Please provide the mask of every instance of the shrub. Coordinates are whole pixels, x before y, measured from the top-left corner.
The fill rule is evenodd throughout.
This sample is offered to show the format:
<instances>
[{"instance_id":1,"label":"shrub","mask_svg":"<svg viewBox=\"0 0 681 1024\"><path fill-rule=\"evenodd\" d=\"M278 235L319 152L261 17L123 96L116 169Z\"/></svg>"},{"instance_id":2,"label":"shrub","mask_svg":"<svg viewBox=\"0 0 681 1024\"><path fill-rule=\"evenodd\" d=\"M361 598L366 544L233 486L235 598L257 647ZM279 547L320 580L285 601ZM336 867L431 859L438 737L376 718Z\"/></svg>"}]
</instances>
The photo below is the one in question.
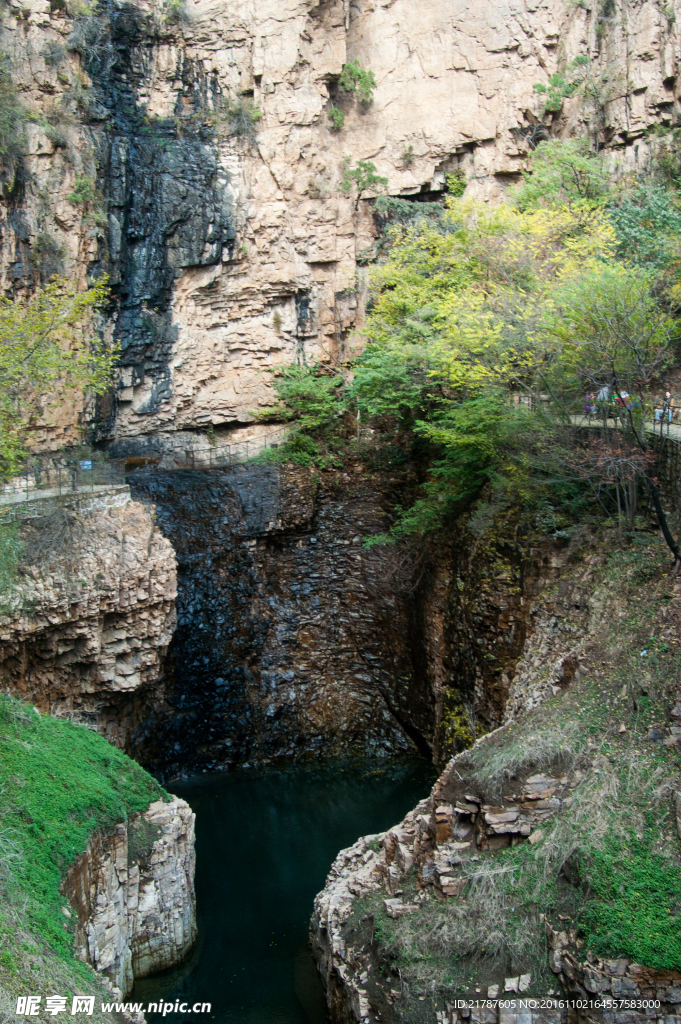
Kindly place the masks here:
<instances>
[{"instance_id":1,"label":"shrub","mask_svg":"<svg viewBox=\"0 0 681 1024\"><path fill-rule=\"evenodd\" d=\"M67 197L69 202L75 206L85 206L96 201L98 197L95 178L91 176L85 175L83 176L77 176L74 189Z\"/></svg>"},{"instance_id":2,"label":"shrub","mask_svg":"<svg viewBox=\"0 0 681 1024\"><path fill-rule=\"evenodd\" d=\"M339 109L335 107L331 107L327 113L332 125L332 130L339 131L343 128L345 121L345 114Z\"/></svg>"},{"instance_id":3,"label":"shrub","mask_svg":"<svg viewBox=\"0 0 681 1024\"><path fill-rule=\"evenodd\" d=\"M259 419L283 418L291 422L291 429L284 444L275 450L270 449L263 453L263 458L282 462L291 461L304 466L318 465L323 468L338 464L337 456L330 452L330 444L336 441L336 427L345 407L343 390L344 380L342 376L330 373L320 366L313 367L292 365L279 372L272 382L278 397L278 404L256 413Z\"/></svg>"},{"instance_id":4,"label":"shrub","mask_svg":"<svg viewBox=\"0 0 681 1024\"><path fill-rule=\"evenodd\" d=\"M344 64L339 81L339 88L343 91L356 95L366 104L372 103L373 93L377 85L373 72L363 69L357 60Z\"/></svg>"},{"instance_id":5,"label":"shrub","mask_svg":"<svg viewBox=\"0 0 681 1024\"><path fill-rule=\"evenodd\" d=\"M46 45L43 51L43 56L48 66L56 67L63 62L66 56L66 48L62 45L51 39Z\"/></svg>"},{"instance_id":6,"label":"shrub","mask_svg":"<svg viewBox=\"0 0 681 1024\"><path fill-rule=\"evenodd\" d=\"M579 55L567 67L564 72L558 72L550 76L548 84L539 83L534 85L534 90L539 94L545 97L543 113L552 112L556 113L561 110L563 99L572 96L582 82L589 61L587 57Z\"/></svg>"},{"instance_id":7,"label":"shrub","mask_svg":"<svg viewBox=\"0 0 681 1024\"><path fill-rule=\"evenodd\" d=\"M379 196L373 206L373 213L382 231L390 223L408 224L433 218L437 220L443 216L444 208L440 202L422 202L403 199L391 196Z\"/></svg>"},{"instance_id":8,"label":"shrub","mask_svg":"<svg viewBox=\"0 0 681 1024\"><path fill-rule=\"evenodd\" d=\"M601 157L591 152L586 140L570 140L563 142L555 140L539 142L532 156L532 168L530 173L524 173L524 182L510 191L517 207L522 211L543 208L558 208L569 202L582 201L597 203L605 203L608 193L608 179Z\"/></svg>"},{"instance_id":9,"label":"shrub","mask_svg":"<svg viewBox=\"0 0 681 1024\"><path fill-rule=\"evenodd\" d=\"M458 169L456 171L446 176L447 192L454 197L459 198L463 195L467 186L467 180L465 174L462 170Z\"/></svg>"},{"instance_id":10,"label":"shrub","mask_svg":"<svg viewBox=\"0 0 681 1024\"><path fill-rule=\"evenodd\" d=\"M73 15L75 19L67 43L68 49L78 52L81 56L85 67L99 76L108 74L116 61L116 53L111 40L110 24L107 18L100 14L95 13L97 6L81 3L77 12Z\"/></svg>"},{"instance_id":11,"label":"shrub","mask_svg":"<svg viewBox=\"0 0 681 1024\"><path fill-rule=\"evenodd\" d=\"M343 175L340 189L347 195L351 195L355 190L355 210L358 209L360 199L366 191L375 191L387 187L388 179L376 174L376 167L372 162L360 160L355 168L351 168L350 158L346 158L343 165Z\"/></svg>"},{"instance_id":12,"label":"shrub","mask_svg":"<svg viewBox=\"0 0 681 1024\"><path fill-rule=\"evenodd\" d=\"M176 24L190 21L189 16L186 8L186 4L185 0L167 0L164 11L164 19L167 24Z\"/></svg>"},{"instance_id":13,"label":"shrub","mask_svg":"<svg viewBox=\"0 0 681 1024\"><path fill-rule=\"evenodd\" d=\"M65 247L46 231L41 231L32 246L29 258L31 265L37 273L42 284L46 283L63 270L63 260L65 253Z\"/></svg>"},{"instance_id":14,"label":"shrub","mask_svg":"<svg viewBox=\"0 0 681 1024\"><path fill-rule=\"evenodd\" d=\"M229 104L220 119L226 123L230 135L250 141L254 140L256 136L256 125L262 119L262 114L251 98L245 97L240 97L233 102Z\"/></svg>"},{"instance_id":15,"label":"shrub","mask_svg":"<svg viewBox=\"0 0 681 1024\"><path fill-rule=\"evenodd\" d=\"M53 281L31 298L15 301L6 298L0 299L0 476L16 473L24 454L32 418L44 411L44 403L63 402L65 394L87 388L101 394L109 388L116 352L107 349L90 332L93 309L105 299L105 280L80 295L64 281Z\"/></svg>"}]
</instances>

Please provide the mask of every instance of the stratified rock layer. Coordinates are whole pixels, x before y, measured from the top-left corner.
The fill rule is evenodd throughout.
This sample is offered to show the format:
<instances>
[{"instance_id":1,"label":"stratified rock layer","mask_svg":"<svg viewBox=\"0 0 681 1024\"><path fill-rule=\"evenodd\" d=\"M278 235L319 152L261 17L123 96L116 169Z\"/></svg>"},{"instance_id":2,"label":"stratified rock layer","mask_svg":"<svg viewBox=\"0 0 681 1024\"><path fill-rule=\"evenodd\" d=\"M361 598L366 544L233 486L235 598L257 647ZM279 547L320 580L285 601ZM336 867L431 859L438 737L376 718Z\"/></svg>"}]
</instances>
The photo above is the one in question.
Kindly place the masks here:
<instances>
[{"instance_id":1,"label":"stratified rock layer","mask_svg":"<svg viewBox=\"0 0 681 1024\"><path fill-rule=\"evenodd\" d=\"M134 980L166 969L181 961L191 949L197 937L195 892L194 815L185 801L173 796L169 802L159 801L151 804L146 812L92 838L87 849L70 868L62 884L62 890L77 914L76 943L83 957L97 972L101 972L123 997L130 992Z\"/></svg>"},{"instance_id":2,"label":"stratified rock layer","mask_svg":"<svg viewBox=\"0 0 681 1024\"><path fill-rule=\"evenodd\" d=\"M627 674L612 648L631 645L631 609L642 601L641 584L613 588L603 570L604 552L586 548L579 563L537 598L528 619L535 624L516 667L507 708L507 723L451 759L430 793L396 826L380 836L366 836L337 856L324 889L316 898L311 933L334 1024L383 1021L394 1024L435 1018L439 1024L525 1024L531 1020L551 1024L591 1020L607 1024L619 1023L622 1007L602 1000L629 1000L627 1024L643 1024L653 1014L674 1024L681 1020L681 974L670 956L664 969L634 962L631 955L603 957L582 923L593 896L583 866L609 825L602 807L623 817L638 800L639 820L675 823L681 836L680 806L673 760L651 759L655 744L676 750L681 740L681 693L673 675L664 674L664 697L656 689L655 725L636 734L637 723L617 696ZM485 887L494 874L514 870L512 857L497 856L500 850L527 845L527 855L560 875L566 902L558 907L525 900L522 881L516 880L507 904L500 889ZM666 596L656 609L655 630L665 644L676 635L681 607L681 584L670 585L662 575L656 593ZM645 786L618 795L621 764L658 763L659 795L656 804ZM619 762L588 735L581 745L575 739L580 727L597 722L603 736L617 737ZM524 907L523 931L536 939L532 954L511 945L517 894ZM633 705L653 691L652 674L639 668ZM595 690L609 717L601 721L580 702ZM397 936L384 934L385 917L404 920ZM466 946L452 941L462 921L471 925ZM515 997L541 996L536 1006L520 1005ZM663 855L678 860L678 845L669 841ZM495 928L503 933L505 945L492 947ZM451 966L451 976L443 978L441 952ZM472 1009L458 1002L458 993L475 1004ZM539 708L552 697L560 697L551 707ZM416 914L412 931L404 925ZM605 668L609 656L617 668Z\"/></svg>"},{"instance_id":3,"label":"stratified rock layer","mask_svg":"<svg viewBox=\"0 0 681 1024\"><path fill-rule=\"evenodd\" d=\"M46 713L75 716L92 724L118 746L130 750L135 726L159 700L163 685L163 658L175 625L176 566L173 549L154 524L152 509L130 500L123 507L92 511L76 520L77 537L63 549L51 552L49 559L35 566L24 578L18 596L20 608L0 621L0 681L14 694L30 701ZM36 521L38 534L51 528L48 517Z\"/></svg>"},{"instance_id":4,"label":"stratified rock layer","mask_svg":"<svg viewBox=\"0 0 681 1024\"><path fill-rule=\"evenodd\" d=\"M397 753L413 750L412 739L427 749L434 719L434 698L425 679L416 687L412 645L417 648L418 636L409 595L392 591L385 552L368 553L362 549L362 535L385 528L381 480L331 473L322 483L308 470L255 465L210 472L139 472L130 477L135 494L155 503L159 525L174 544L178 558L178 626L169 652L167 702L140 737L144 762L155 767L251 763L335 753Z\"/></svg>"},{"instance_id":5,"label":"stratified rock layer","mask_svg":"<svg viewBox=\"0 0 681 1024\"><path fill-rule=\"evenodd\" d=\"M304 355L311 361L347 357L352 329L362 326L366 293L364 265L374 254L375 231L366 194L356 206L342 188L344 161L372 160L392 195L442 194L448 172L464 174L470 194L494 200L520 176L532 144L545 137L589 134L611 153L612 166L632 171L649 159L651 125L674 125L679 93L679 4L612 3L612 9L550 0L522 0L509 7L494 0L462 0L450 6L422 0L286 0L187 0L185 15L174 23L160 3L103 3L96 14L72 19L48 0L12 0L2 12L1 50L9 56L22 101L38 118L28 126L28 155L8 173L0 267L4 288L20 291L58 271L84 283L88 271L106 270L114 288L116 312L108 328L121 344L121 368L114 404L100 404L100 426L128 438L160 431L244 426L270 397L262 371ZM561 113L544 113L545 98L534 90L558 70L570 76L575 57L585 58L588 86L564 101ZM35 445L49 448L74 438L78 420L90 419L94 410L76 404L53 413L35 426ZM352 60L373 71L378 82L371 104L338 89L341 69ZM334 132L328 114L333 105L345 115L344 128ZM251 102L261 116L255 122L247 113Z\"/></svg>"}]
</instances>

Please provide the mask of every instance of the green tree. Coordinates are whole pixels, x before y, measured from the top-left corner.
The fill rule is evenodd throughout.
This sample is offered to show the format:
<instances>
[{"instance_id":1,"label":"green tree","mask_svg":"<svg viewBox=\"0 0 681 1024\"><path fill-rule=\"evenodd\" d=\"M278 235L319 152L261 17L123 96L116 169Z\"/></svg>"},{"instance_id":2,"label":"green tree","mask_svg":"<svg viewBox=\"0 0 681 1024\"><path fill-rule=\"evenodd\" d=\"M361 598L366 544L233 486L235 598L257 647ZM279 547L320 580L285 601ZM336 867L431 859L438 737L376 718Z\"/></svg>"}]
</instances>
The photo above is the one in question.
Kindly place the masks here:
<instances>
[{"instance_id":1,"label":"green tree","mask_svg":"<svg viewBox=\"0 0 681 1024\"><path fill-rule=\"evenodd\" d=\"M609 191L608 180L602 158L591 152L585 139L562 141L546 141L539 143L532 156L532 167L530 172L525 172L523 183L511 190L513 201L522 212L543 207L554 208L569 203L583 201L595 203L605 203Z\"/></svg>"},{"instance_id":2,"label":"green tree","mask_svg":"<svg viewBox=\"0 0 681 1024\"><path fill-rule=\"evenodd\" d=\"M547 328L549 311L558 309L554 296L560 285L588 267L594 273L614 258L615 234L604 212L583 207L519 211L510 206L491 209L473 201L449 199L442 223L425 222L389 228L390 249L373 274L373 305L366 328L370 343L356 366L348 397L358 405L363 421L379 420L384 434L410 438L413 453L430 470L412 507L399 509L391 537L434 530L488 486L493 503L513 501L535 508L550 499L578 506L589 487L563 456L560 416L535 397L562 344ZM570 379L569 409L583 386L574 373Z\"/></svg>"},{"instance_id":3,"label":"green tree","mask_svg":"<svg viewBox=\"0 0 681 1024\"><path fill-rule=\"evenodd\" d=\"M373 98L373 91L378 87L372 71L362 68L360 63L356 60L344 65L339 80L339 87L341 91L351 93L358 96L364 103L369 104Z\"/></svg>"},{"instance_id":4,"label":"green tree","mask_svg":"<svg viewBox=\"0 0 681 1024\"><path fill-rule=\"evenodd\" d=\"M429 420L416 422L414 433L430 443L432 463L429 478L422 488L422 495L410 508L402 510L392 531L392 539L429 532L442 526L446 519L464 510L480 493L487 483L505 500L527 496L530 490L528 447L534 425L534 417L512 406L504 389L487 388L477 393L461 394L458 401L453 395L436 407Z\"/></svg>"},{"instance_id":5,"label":"green tree","mask_svg":"<svg viewBox=\"0 0 681 1024\"><path fill-rule=\"evenodd\" d=\"M80 294L65 281L57 281L47 285L32 298L15 301L5 298L0 299L0 475L6 477L17 471L26 452L26 446L35 417L62 401L65 394L86 389L98 394L106 391L111 382L115 353L94 336L92 325L93 310L105 299L107 283L103 280Z\"/></svg>"},{"instance_id":6,"label":"green tree","mask_svg":"<svg viewBox=\"0 0 681 1024\"><path fill-rule=\"evenodd\" d=\"M661 185L640 185L623 196L619 202L610 206L610 215L616 228L619 254L625 261L638 266L649 267L657 271L666 269L673 265L678 266L681 259L681 207L676 192Z\"/></svg>"},{"instance_id":7,"label":"green tree","mask_svg":"<svg viewBox=\"0 0 681 1024\"><path fill-rule=\"evenodd\" d=\"M96 180L91 176L85 175L83 176L77 176L74 190L69 194L67 198L70 203L75 206L86 206L96 201L101 198L97 190Z\"/></svg>"},{"instance_id":8,"label":"green tree","mask_svg":"<svg viewBox=\"0 0 681 1024\"><path fill-rule=\"evenodd\" d=\"M376 167L372 162L359 160L355 168L352 168L350 158L346 158L343 167L343 175L341 183L341 189L347 195L355 194L355 211L359 206L359 202L365 192L381 190L386 188L388 183L387 177L383 177L376 174Z\"/></svg>"},{"instance_id":9,"label":"green tree","mask_svg":"<svg viewBox=\"0 0 681 1024\"><path fill-rule=\"evenodd\" d=\"M589 58L583 55L579 55L561 72L557 72L550 76L548 84L539 83L534 85L534 90L540 95L545 97L543 113L551 112L556 113L561 110L564 99L573 95L582 82L589 64Z\"/></svg>"},{"instance_id":10,"label":"green tree","mask_svg":"<svg viewBox=\"0 0 681 1024\"><path fill-rule=\"evenodd\" d=\"M655 461L646 424L649 418L647 399L651 385L674 361L674 346L679 336L679 325L658 303L651 289L651 276L636 270L627 270L621 266L602 270L601 275L579 277L567 283L556 297L556 306L547 314L545 326L557 343L555 360L545 378L564 413L586 390L596 394L604 388L608 389L620 417L620 428L608 434L604 412L604 433L608 451L600 440L591 459L592 470L614 481L619 505L621 480L634 481L636 477L645 479L662 534L673 556L677 568L681 566L681 549L668 522L655 472Z\"/></svg>"},{"instance_id":11,"label":"green tree","mask_svg":"<svg viewBox=\"0 0 681 1024\"><path fill-rule=\"evenodd\" d=\"M258 419L288 421L291 425L285 444L278 449L269 449L264 454L265 458L280 461L290 461L307 466L318 465L323 468L337 463L337 457L333 449L337 446L336 429L338 418L342 416L346 406L344 390L345 381L342 375L331 372L325 367L318 365L311 367L296 364L273 372L272 384L277 394L278 403L256 413Z\"/></svg>"}]
</instances>

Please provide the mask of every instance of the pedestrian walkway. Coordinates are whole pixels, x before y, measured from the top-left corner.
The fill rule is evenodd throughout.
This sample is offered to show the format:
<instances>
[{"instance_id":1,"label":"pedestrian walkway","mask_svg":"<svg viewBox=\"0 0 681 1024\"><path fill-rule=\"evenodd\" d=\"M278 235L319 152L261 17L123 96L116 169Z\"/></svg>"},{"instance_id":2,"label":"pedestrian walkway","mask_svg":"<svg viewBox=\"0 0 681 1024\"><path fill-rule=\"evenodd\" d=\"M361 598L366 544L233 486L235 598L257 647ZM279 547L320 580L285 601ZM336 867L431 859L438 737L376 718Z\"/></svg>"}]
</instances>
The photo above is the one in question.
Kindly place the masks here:
<instances>
[{"instance_id":1,"label":"pedestrian walkway","mask_svg":"<svg viewBox=\"0 0 681 1024\"><path fill-rule=\"evenodd\" d=\"M663 438L668 437L681 442L681 425L674 423L666 423L662 424L662 433L660 425L653 422L646 423L646 433L650 435L662 436ZM582 427L589 427L599 429L603 429L603 420L595 416L588 418L582 414L570 416L571 421L576 425ZM621 429L620 424L608 418L606 426L610 429Z\"/></svg>"}]
</instances>

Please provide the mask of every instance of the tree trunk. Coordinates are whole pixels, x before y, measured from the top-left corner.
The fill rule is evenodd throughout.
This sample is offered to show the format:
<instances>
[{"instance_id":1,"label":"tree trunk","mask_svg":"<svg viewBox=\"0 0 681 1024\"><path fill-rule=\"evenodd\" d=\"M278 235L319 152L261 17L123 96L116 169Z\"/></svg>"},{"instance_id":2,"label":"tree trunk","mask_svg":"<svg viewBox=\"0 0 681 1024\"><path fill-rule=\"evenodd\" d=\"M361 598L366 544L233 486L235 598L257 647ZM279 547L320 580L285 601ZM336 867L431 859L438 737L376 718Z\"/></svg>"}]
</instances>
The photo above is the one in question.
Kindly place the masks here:
<instances>
[{"instance_id":1,"label":"tree trunk","mask_svg":"<svg viewBox=\"0 0 681 1024\"><path fill-rule=\"evenodd\" d=\"M618 509L618 537L621 545L623 540L622 529L622 510L621 505L620 484L618 477L615 484L616 488Z\"/></svg>"},{"instance_id":2,"label":"tree trunk","mask_svg":"<svg viewBox=\"0 0 681 1024\"><path fill-rule=\"evenodd\" d=\"M675 559L675 567L681 565L681 551L676 540L672 534L667 521L666 515L662 506L659 489L656 484L650 481L650 491L658 522L664 538Z\"/></svg>"}]
</instances>

